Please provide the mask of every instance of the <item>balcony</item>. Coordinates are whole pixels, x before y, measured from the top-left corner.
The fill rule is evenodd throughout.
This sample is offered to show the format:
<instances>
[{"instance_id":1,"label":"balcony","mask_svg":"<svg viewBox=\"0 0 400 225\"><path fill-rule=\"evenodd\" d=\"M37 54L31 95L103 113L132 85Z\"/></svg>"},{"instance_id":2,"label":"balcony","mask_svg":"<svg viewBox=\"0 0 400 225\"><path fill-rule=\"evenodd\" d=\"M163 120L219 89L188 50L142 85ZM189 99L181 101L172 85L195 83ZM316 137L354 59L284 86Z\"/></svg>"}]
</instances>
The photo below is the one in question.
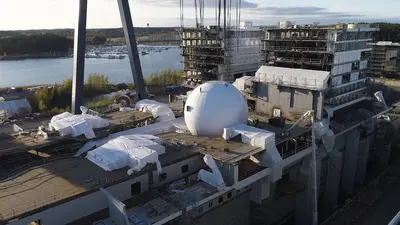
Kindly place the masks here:
<instances>
[{"instance_id":1,"label":"balcony","mask_svg":"<svg viewBox=\"0 0 400 225\"><path fill-rule=\"evenodd\" d=\"M271 51L278 51L284 52L288 51L297 52L318 52L327 53L329 52L326 47L297 47L279 46L266 46L265 45L264 50Z\"/></svg>"},{"instance_id":2,"label":"balcony","mask_svg":"<svg viewBox=\"0 0 400 225\"><path fill-rule=\"evenodd\" d=\"M291 36L293 37L271 37L264 40L262 41L325 41L325 42L327 41L327 37L325 36L299 36L301 37L293 36L295 37Z\"/></svg>"},{"instance_id":3,"label":"balcony","mask_svg":"<svg viewBox=\"0 0 400 225\"><path fill-rule=\"evenodd\" d=\"M358 83L356 86L350 85L340 88L333 90L332 90L326 94L326 99L324 100L324 104L328 107L333 111L334 111L347 106L363 100L366 99L366 89L368 89L364 86L360 86Z\"/></svg>"},{"instance_id":4,"label":"balcony","mask_svg":"<svg viewBox=\"0 0 400 225\"><path fill-rule=\"evenodd\" d=\"M326 63L325 64L323 59L303 58L284 57L283 57L279 57L275 58L269 58L268 61L270 62L272 62L292 63L301 65L302 64L314 65L331 64L330 62Z\"/></svg>"}]
</instances>

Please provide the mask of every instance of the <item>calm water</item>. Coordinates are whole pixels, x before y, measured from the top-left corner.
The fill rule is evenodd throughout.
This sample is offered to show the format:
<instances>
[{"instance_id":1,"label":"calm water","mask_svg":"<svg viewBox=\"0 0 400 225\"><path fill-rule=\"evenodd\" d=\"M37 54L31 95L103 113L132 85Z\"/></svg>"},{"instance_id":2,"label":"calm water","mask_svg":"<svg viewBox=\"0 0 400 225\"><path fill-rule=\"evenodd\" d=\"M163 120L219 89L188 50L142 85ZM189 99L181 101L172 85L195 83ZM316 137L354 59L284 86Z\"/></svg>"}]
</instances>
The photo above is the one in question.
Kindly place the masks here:
<instances>
[{"instance_id":1,"label":"calm water","mask_svg":"<svg viewBox=\"0 0 400 225\"><path fill-rule=\"evenodd\" d=\"M61 83L67 78L71 77L73 64L72 58L60 58L58 59L33 59L9 61L0 61L0 87L20 86ZM133 82L128 57L122 60L114 59L85 59L85 78L87 78L89 73L101 73L108 76L110 82L112 83ZM177 70L182 68L181 62L180 49L176 47L174 47L161 52L150 52L148 55L140 56L143 73L145 77L154 72L166 69Z\"/></svg>"}]
</instances>

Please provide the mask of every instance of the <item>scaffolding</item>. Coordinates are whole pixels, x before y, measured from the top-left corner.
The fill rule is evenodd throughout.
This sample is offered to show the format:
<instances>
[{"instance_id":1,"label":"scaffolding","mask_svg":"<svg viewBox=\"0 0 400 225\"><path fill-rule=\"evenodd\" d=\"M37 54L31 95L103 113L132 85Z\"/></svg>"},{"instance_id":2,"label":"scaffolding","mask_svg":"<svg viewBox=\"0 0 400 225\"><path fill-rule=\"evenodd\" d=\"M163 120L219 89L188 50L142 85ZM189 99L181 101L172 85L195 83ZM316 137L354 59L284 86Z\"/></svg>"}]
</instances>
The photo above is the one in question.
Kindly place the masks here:
<instances>
[{"instance_id":1,"label":"scaffolding","mask_svg":"<svg viewBox=\"0 0 400 225\"><path fill-rule=\"evenodd\" d=\"M266 37L263 41L262 60L262 64L286 67L319 70L329 71L331 69L331 65L333 61L333 57L331 49L328 45L329 44L328 33L328 29L324 28L289 28L285 29L265 29Z\"/></svg>"}]
</instances>

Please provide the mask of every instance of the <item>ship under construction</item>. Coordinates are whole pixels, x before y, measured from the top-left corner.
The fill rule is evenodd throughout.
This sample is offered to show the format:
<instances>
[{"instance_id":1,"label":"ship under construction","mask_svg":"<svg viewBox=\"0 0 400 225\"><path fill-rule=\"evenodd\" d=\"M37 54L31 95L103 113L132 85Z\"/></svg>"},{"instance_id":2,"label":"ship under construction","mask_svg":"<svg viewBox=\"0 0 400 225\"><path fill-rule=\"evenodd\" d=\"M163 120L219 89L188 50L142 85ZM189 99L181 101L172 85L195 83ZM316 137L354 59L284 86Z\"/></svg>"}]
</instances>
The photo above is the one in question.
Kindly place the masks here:
<instances>
[{"instance_id":1,"label":"ship under construction","mask_svg":"<svg viewBox=\"0 0 400 225\"><path fill-rule=\"evenodd\" d=\"M366 25L341 25L327 28L304 26L259 29L247 22L240 25L240 7L236 8L237 28L219 20L222 10L226 19L234 10L229 10L230 1L217 1L216 26L206 27L201 16L195 28L181 28L182 50L186 80L194 89L176 103L181 112L173 114L169 105L147 99L136 46L132 38L134 34L127 1L118 0L129 51L129 57L137 86L138 102L120 102L115 109L104 112L82 109L83 114L60 114L36 129L16 129L0 136L0 224L20 225L89 224L101 225L200 224L214 225L277 224L344 224L355 220L378 200L385 193L376 184L396 182L396 180L381 179L389 173L395 178L400 176L400 171L386 168L398 168L398 137L400 105L386 97L385 92L375 90L372 81L362 73L368 60L370 34L376 30ZM79 85L83 83L83 67L75 66L74 91L79 93ZM74 62L84 62L84 41L76 45ZM204 16L204 1L196 1L196 11ZM86 1L81 0L80 17L85 21ZM79 95L73 95L74 109L79 109ZM81 32L84 27L77 25L76 38L82 41Z\"/></svg>"}]
</instances>

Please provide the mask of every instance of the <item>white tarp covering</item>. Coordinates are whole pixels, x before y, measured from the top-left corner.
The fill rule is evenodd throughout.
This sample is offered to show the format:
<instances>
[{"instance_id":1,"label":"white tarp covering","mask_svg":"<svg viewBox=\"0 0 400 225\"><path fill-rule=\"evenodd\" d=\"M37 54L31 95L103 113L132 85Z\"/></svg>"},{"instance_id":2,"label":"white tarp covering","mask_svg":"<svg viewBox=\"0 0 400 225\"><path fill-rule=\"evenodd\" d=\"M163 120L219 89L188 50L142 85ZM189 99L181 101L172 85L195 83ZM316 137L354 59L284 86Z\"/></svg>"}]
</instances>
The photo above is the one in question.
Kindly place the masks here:
<instances>
[{"instance_id":1,"label":"white tarp covering","mask_svg":"<svg viewBox=\"0 0 400 225\"><path fill-rule=\"evenodd\" d=\"M161 165L157 156L165 153L165 147L159 144L160 140L159 138L152 135L128 135L118 137L109 141L105 144L93 150L88 152L86 158L107 171L110 171L123 168L127 166L131 168L128 172L129 175L134 171L140 171L148 163L156 163L158 172L161 172Z\"/></svg>"},{"instance_id":2,"label":"white tarp covering","mask_svg":"<svg viewBox=\"0 0 400 225\"><path fill-rule=\"evenodd\" d=\"M59 132L61 136L69 135L70 133L74 137L84 134L86 138L90 139L95 138L93 129L96 129L106 127L109 125L109 122L101 117L89 115L88 114L74 115L68 112L64 112L64 113L57 115L52 118L50 122L49 127Z\"/></svg>"},{"instance_id":3,"label":"white tarp covering","mask_svg":"<svg viewBox=\"0 0 400 225\"><path fill-rule=\"evenodd\" d=\"M317 139L321 139L326 150L329 152L332 150L333 150L334 144L334 139L335 137L333 132L329 127L329 123L327 119L322 119L324 120L319 121L314 124L315 138Z\"/></svg>"},{"instance_id":4,"label":"white tarp covering","mask_svg":"<svg viewBox=\"0 0 400 225\"><path fill-rule=\"evenodd\" d=\"M282 159L276 147L275 142L275 133L246 125L242 124L238 124L228 128L224 128L224 132L223 137L226 141L240 134L242 139L242 142L257 147L261 148L266 150L263 155L262 163L268 166L271 170L271 181L274 182L282 178L282 172L283 168Z\"/></svg>"},{"instance_id":5,"label":"white tarp covering","mask_svg":"<svg viewBox=\"0 0 400 225\"><path fill-rule=\"evenodd\" d=\"M32 113L32 109L29 103L26 99L16 99L18 100L4 101L0 101L0 111L4 110L6 112L7 116L7 118L16 116L20 116L22 114L28 114Z\"/></svg>"},{"instance_id":6,"label":"white tarp covering","mask_svg":"<svg viewBox=\"0 0 400 225\"><path fill-rule=\"evenodd\" d=\"M383 96L382 91L376 91L378 92L374 93L374 95L378 101L382 104L385 109L387 109L387 106Z\"/></svg>"},{"instance_id":7,"label":"white tarp covering","mask_svg":"<svg viewBox=\"0 0 400 225\"><path fill-rule=\"evenodd\" d=\"M188 131L183 117L172 120L153 124L128 130L115 133L105 138L93 141L88 142L81 147L79 151L76 152L74 156L77 157L82 154L86 152L94 147L98 147L106 143L111 140L121 136L135 135L142 134L154 135L163 133L180 131L181 132Z\"/></svg>"},{"instance_id":8,"label":"white tarp covering","mask_svg":"<svg viewBox=\"0 0 400 225\"><path fill-rule=\"evenodd\" d=\"M244 91L246 86L252 86L252 83L254 79L254 76L245 76L238 78L234 81L233 86L234 86L240 91Z\"/></svg>"},{"instance_id":9,"label":"white tarp covering","mask_svg":"<svg viewBox=\"0 0 400 225\"><path fill-rule=\"evenodd\" d=\"M143 99L145 100L138 101L133 109L138 110L145 112L148 112L152 114L157 120L159 122L167 121L175 119L174 113L173 112L169 107L167 104L161 103L153 100Z\"/></svg>"},{"instance_id":10,"label":"white tarp covering","mask_svg":"<svg viewBox=\"0 0 400 225\"><path fill-rule=\"evenodd\" d=\"M36 134L43 136L43 139L46 140L48 139L48 134L42 130L45 128L43 126L39 126L38 129L38 133Z\"/></svg>"},{"instance_id":11,"label":"white tarp covering","mask_svg":"<svg viewBox=\"0 0 400 225\"><path fill-rule=\"evenodd\" d=\"M330 72L313 70L300 69L277 67L265 66L261 66L256 73L255 77L255 81L263 82L283 86L295 87L299 88L315 90L325 90L328 86L328 81Z\"/></svg>"},{"instance_id":12,"label":"white tarp covering","mask_svg":"<svg viewBox=\"0 0 400 225\"><path fill-rule=\"evenodd\" d=\"M200 170L198 174L198 179L200 179L205 182L217 188L219 191L226 187L226 186L221 173L215 161L212 156L207 154L203 158L204 161L212 171L212 173L203 169Z\"/></svg>"},{"instance_id":13,"label":"white tarp covering","mask_svg":"<svg viewBox=\"0 0 400 225\"><path fill-rule=\"evenodd\" d=\"M267 149L267 146L270 144L275 146L275 133L246 125L244 124L238 124L228 128L224 128L224 132L223 137L226 140L228 140L240 134L241 134L243 144L244 143L249 144L253 146L258 147L265 149Z\"/></svg>"}]
</instances>

